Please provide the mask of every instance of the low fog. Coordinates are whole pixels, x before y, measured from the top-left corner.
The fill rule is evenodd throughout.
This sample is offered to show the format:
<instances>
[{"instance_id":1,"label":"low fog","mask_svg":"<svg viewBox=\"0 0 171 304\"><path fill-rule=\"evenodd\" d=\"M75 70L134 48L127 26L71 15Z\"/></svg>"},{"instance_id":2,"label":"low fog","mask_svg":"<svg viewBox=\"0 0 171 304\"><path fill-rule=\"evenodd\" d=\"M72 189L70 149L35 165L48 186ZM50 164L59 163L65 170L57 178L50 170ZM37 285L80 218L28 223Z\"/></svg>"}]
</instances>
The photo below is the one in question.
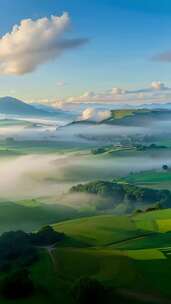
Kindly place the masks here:
<instances>
[{"instance_id":1,"label":"low fog","mask_svg":"<svg viewBox=\"0 0 171 304\"><path fill-rule=\"evenodd\" d=\"M161 155L155 158L151 155L136 157L118 157L112 158L96 157L88 153L82 153L67 153L63 155L58 154L42 155L29 155L6 159L0 158L1 175L0 176L0 198L14 200L28 198L38 198L45 197L50 198L55 198L56 202L60 203L64 200L66 204L66 196L71 186L78 183L85 182L96 179L110 179L121 176L125 176L131 172L137 172L142 170L157 169L161 169L163 162L163 156ZM171 155L165 155L164 162L171 166Z\"/></svg>"},{"instance_id":2,"label":"low fog","mask_svg":"<svg viewBox=\"0 0 171 304\"><path fill-rule=\"evenodd\" d=\"M92 123L88 121L83 121L79 123L70 123L62 121L49 120L34 119L31 118L22 122L24 123L20 125L10 123L6 125L0 124L0 140L3 140L9 137L12 137L16 140L22 141L29 140L39 141L44 140L59 142L63 142L68 148L69 144L75 145L75 147L79 146L80 144L96 146L97 145L105 145L105 143L113 143L117 142L118 138L121 138L129 136L142 136L146 135L151 136L163 136L163 134L167 135L167 136L171 135L171 119L166 121L163 120L159 121L152 121L148 124L144 122L144 125L139 126L131 125L116 125L100 124L96 122ZM109 111L103 111L95 112L90 111L90 109L86 109L81 115L95 115L96 119L104 115L109 115ZM28 126L28 122L30 123Z\"/></svg>"},{"instance_id":3,"label":"low fog","mask_svg":"<svg viewBox=\"0 0 171 304\"><path fill-rule=\"evenodd\" d=\"M0 157L0 166L1 170L0 181L0 200L21 200L27 198L41 198L48 202L52 202L67 204L79 204L79 202L90 202L90 197L85 196L81 197L68 195L69 188L76 184L93 180L112 179L116 177L122 177L126 176L131 172L136 172L154 169L160 170L164 164L171 166L171 157L170 150L159 151L155 154L151 152L145 153L138 153L134 156L130 154L116 155L114 157L96 156L90 153L90 147L102 146L112 143L117 143L118 139L132 135L135 139L139 136L155 136L158 138L170 138L171 132L171 120L154 122L150 124L142 126L135 126L113 125L90 123L75 123L62 126L57 121L46 121L34 120L33 124L24 123L20 125L14 123L7 125L0 124L0 141L12 136L16 140L21 141L21 146L23 141L32 140L37 143L41 140L55 141L57 143L63 142L65 150L61 155L56 147L56 153L45 154L45 152L25 155L21 156ZM80 144L84 144L84 149L79 153ZM75 148L77 152L69 152L71 147Z\"/></svg>"}]
</instances>

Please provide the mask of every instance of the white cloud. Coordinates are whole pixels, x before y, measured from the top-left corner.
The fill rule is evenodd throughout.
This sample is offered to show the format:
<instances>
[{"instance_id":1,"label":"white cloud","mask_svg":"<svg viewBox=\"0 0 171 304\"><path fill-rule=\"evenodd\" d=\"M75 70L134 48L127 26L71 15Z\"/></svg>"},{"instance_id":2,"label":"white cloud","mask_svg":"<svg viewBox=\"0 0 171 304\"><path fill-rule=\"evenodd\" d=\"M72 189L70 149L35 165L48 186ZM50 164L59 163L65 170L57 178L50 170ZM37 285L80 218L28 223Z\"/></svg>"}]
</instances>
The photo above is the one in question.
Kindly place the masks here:
<instances>
[{"instance_id":1,"label":"white cloud","mask_svg":"<svg viewBox=\"0 0 171 304\"><path fill-rule=\"evenodd\" d=\"M63 13L63 15L59 16L51 16L49 19L45 17L37 20L27 19L21 21L20 25L14 25L12 31L6 34L0 38L0 73L9 75L13 74L16 75L20 75L28 73L33 71L40 65L44 63L54 59L59 56L65 51L82 45L88 41L85 39L79 39L69 38L64 35L68 32L70 28L70 18L67 13Z\"/></svg>"},{"instance_id":2,"label":"white cloud","mask_svg":"<svg viewBox=\"0 0 171 304\"><path fill-rule=\"evenodd\" d=\"M46 106L50 106L56 108L64 108L65 104L64 106L65 102L61 99L50 100L48 99L38 99L40 100L36 100L29 102L31 103L35 104L34 103Z\"/></svg>"},{"instance_id":3,"label":"white cloud","mask_svg":"<svg viewBox=\"0 0 171 304\"><path fill-rule=\"evenodd\" d=\"M67 85L67 83L66 82L61 80L62 81L58 81L57 84L58 87L63 87Z\"/></svg>"},{"instance_id":4,"label":"white cloud","mask_svg":"<svg viewBox=\"0 0 171 304\"><path fill-rule=\"evenodd\" d=\"M99 110L92 108L88 108L83 111L81 116L81 120L88 120L99 121L97 122L102 121L110 117L111 117L111 111L105 110Z\"/></svg>"},{"instance_id":5,"label":"white cloud","mask_svg":"<svg viewBox=\"0 0 171 304\"><path fill-rule=\"evenodd\" d=\"M171 88L167 87L163 82L158 81L154 81L146 88L142 88L134 90L125 90L121 88L117 88L115 87L109 90L100 92L86 92L79 96L75 96L69 97L66 101L70 103L88 103L86 104L93 103L114 103L112 102L118 103L123 102L127 103L136 102L155 102L162 101L160 102L167 101L171 101Z\"/></svg>"},{"instance_id":6,"label":"white cloud","mask_svg":"<svg viewBox=\"0 0 171 304\"><path fill-rule=\"evenodd\" d=\"M153 81L151 84L151 88L155 90L167 90L168 89L165 85L165 84L159 81Z\"/></svg>"},{"instance_id":7,"label":"white cloud","mask_svg":"<svg viewBox=\"0 0 171 304\"><path fill-rule=\"evenodd\" d=\"M100 108L103 104L103 110L105 105L115 103L115 105L120 105L121 103L126 104L132 104L136 103L138 104L153 103L157 102L160 103L171 102L171 89L167 85L162 82L158 81L153 81L149 86L145 88L141 88L133 90L126 90L119 88L114 88L104 91L99 92L87 91L81 95L68 97L69 98L57 98L53 100L39 100L39 102L56 108L60 108L66 110L72 110L77 111L78 108L80 108L82 113L81 119L88 119L94 117L96 120L97 118L101 120L100 116L108 116L110 113L103 111L97 115L92 108L93 104L100 105Z\"/></svg>"},{"instance_id":8,"label":"white cloud","mask_svg":"<svg viewBox=\"0 0 171 304\"><path fill-rule=\"evenodd\" d=\"M95 110L92 108L88 108L82 112L82 114L81 119L84 120L88 120L92 118L92 116L93 118L95 114Z\"/></svg>"},{"instance_id":9,"label":"white cloud","mask_svg":"<svg viewBox=\"0 0 171 304\"><path fill-rule=\"evenodd\" d=\"M118 88L114 87L113 89L112 87L111 94L116 95L121 95L125 93L125 91L120 88Z\"/></svg>"}]
</instances>

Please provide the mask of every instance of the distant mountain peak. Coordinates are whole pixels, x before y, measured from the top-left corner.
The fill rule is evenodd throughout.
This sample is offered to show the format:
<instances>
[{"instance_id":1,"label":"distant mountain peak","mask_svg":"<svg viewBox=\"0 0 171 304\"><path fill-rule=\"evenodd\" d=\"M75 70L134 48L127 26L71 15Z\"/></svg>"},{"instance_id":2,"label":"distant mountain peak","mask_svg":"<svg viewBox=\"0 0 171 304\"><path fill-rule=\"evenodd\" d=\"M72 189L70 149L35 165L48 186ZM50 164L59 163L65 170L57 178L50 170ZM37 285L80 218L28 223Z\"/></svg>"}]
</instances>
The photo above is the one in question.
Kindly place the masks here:
<instances>
[{"instance_id":1,"label":"distant mountain peak","mask_svg":"<svg viewBox=\"0 0 171 304\"><path fill-rule=\"evenodd\" d=\"M43 109L39 109L34 106L16 98L8 96L6 96L0 98L0 114L22 115L27 116L25 115L32 116L46 116L53 115L53 113L47 110ZM56 114L55 112L54 115Z\"/></svg>"}]
</instances>

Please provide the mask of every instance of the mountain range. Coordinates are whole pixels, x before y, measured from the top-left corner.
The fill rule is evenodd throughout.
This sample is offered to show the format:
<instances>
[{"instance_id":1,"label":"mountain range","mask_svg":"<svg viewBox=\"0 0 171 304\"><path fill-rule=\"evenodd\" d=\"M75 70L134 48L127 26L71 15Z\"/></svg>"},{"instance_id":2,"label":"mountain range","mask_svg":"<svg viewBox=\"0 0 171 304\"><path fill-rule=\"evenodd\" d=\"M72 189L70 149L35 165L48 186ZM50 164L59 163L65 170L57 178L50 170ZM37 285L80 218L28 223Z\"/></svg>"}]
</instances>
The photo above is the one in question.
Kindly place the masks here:
<instances>
[{"instance_id":1,"label":"mountain range","mask_svg":"<svg viewBox=\"0 0 171 304\"><path fill-rule=\"evenodd\" d=\"M1 97L0 100L0 114L14 115L33 116L55 116L61 112L60 110L58 111L54 109L43 108L39 108L34 105L29 104L15 98L6 96L8 97Z\"/></svg>"}]
</instances>

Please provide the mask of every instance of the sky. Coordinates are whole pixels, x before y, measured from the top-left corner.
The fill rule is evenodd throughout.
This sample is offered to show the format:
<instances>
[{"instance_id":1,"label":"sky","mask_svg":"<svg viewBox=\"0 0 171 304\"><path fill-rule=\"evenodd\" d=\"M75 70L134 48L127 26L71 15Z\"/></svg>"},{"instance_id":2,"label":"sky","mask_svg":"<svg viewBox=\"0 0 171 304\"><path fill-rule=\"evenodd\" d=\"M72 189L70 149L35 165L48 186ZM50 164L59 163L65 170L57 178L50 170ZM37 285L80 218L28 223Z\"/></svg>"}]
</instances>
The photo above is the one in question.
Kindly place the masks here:
<instances>
[{"instance_id":1,"label":"sky","mask_svg":"<svg viewBox=\"0 0 171 304\"><path fill-rule=\"evenodd\" d=\"M60 0L0 0L0 96L13 96L28 101L40 101L46 103L52 102L56 104L63 102L118 102L134 100L139 102L150 101L171 101L171 79L170 75L171 65L171 0Z\"/></svg>"}]
</instances>

